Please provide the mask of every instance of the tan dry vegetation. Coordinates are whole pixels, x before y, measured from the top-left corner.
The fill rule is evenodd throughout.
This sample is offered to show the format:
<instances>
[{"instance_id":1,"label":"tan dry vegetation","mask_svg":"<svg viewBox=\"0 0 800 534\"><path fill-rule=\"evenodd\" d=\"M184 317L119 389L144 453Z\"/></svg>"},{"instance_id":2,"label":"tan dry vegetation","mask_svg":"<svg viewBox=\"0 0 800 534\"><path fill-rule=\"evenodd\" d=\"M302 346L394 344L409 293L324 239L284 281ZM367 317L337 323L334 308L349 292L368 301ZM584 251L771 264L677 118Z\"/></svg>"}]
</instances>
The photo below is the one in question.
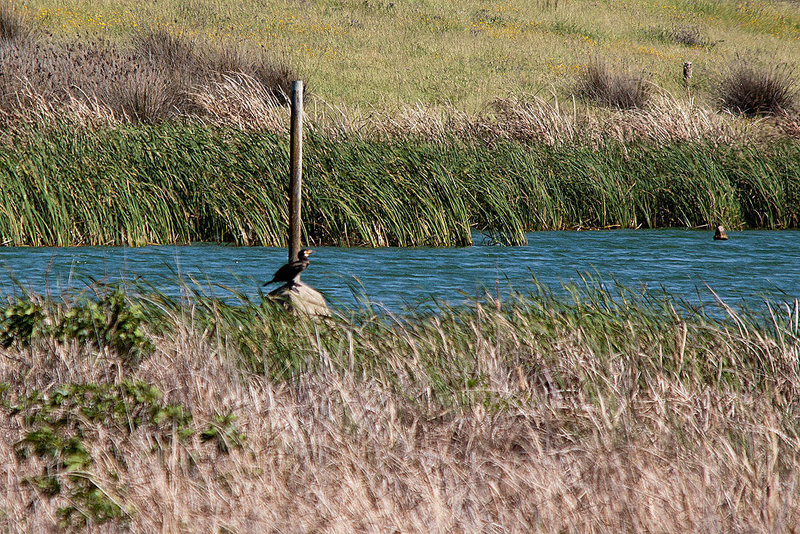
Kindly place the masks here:
<instances>
[{"instance_id":1,"label":"tan dry vegetation","mask_svg":"<svg viewBox=\"0 0 800 534\"><path fill-rule=\"evenodd\" d=\"M693 141L731 144L783 137L796 138L796 114L787 114L755 120L747 120L728 114L721 114L712 109L667 93L659 93L647 108L634 110L600 110L588 108L572 100L561 102L556 98L546 99L532 95L495 99L477 114L468 114L454 109L420 104L367 113L360 110L330 105L319 99L313 99L307 113L310 128L328 135L360 136L369 138L415 136L430 140L459 139L488 141L507 140L554 145L585 144L598 145L609 141L625 143L643 141L665 144L677 141ZM228 92L219 91L203 99L206 121L216 125L233 124L246 128L263 128L276 133L288 134L288 113L284 106L251 98L254 94L246 87L240 88L232 84L227 86ZM237 114L215 113L216 109L228 109Z\"/></svg>"},{"instance_id":2,"label":"tan dry vegetation","mask_svg":"<svg viewBox=\"0 0 800 534\"><path fill-rule=\"evenodd\" d=\"M165 0L157 2L65 0L31 0L21 3L29 20L54 33L69 36L93 34L124 42L142 20L175 34L227 43L242 43L254 50L266 50L285 57L326 100L338 105L383 109L421 102L426 105L449 105L474 114L492 99L527 93L543 95L555 90L561 100L571 96L576 76L595 56L647 75L658 87L677 93L682 87L681 68L684 61L694 62L694 84L700 104L715 105L714 81L737 54L768 66L784 62L796 66L800 60L800 19L795 3L766 0L637 0L621 2L520 0L489 2L478 0L408 2L380 0L265 1Z\"/></svg>"},{"instance_id":3,"label":"tan dry vegetation","mask_svg":"<svg viewBox=\"0 0 800 534\"><path fill-rule=\"evenodd\" d=\"M242 42L180 31L167 25L129 28L128 40L107 40L103 37L58 39L33 28L29 8L0 2L0 18L6 35L0 54L5 67L0 79L0 113L6 125L53 120L76 120L81 124L198 120L221 126L285 132L288 114L284 105L289 82L295 75L286 58L280 59L263 49L254 51ZM430 139L449 137L522 140L552 144L647 140L665 143L677 140L732 142L756 136L794 135L798 109L791 108L794 78L785 74L778 89L787 97L773 111L776 116L765 120L735 120L697 90L697 80L692 79L692 88L670 92L649 81L653 76L636 73L631 64L622 69L595 54L588 67L570 73L570 91L586 94L609 104L611 109L598 108L574 96L558 96L562 91L551 88L549 97L509 90L511 96L493 97L476 110L468 112L455 100L407 102L366 107L330 100L322 85L312 80L307 105L312 127L329 133L396 136L417 135ZM774 72L740 58L734 65L753 73L752 79ZM496 24L496 16L483 8L479 24ZM558 23L558 31L570 33L575 25ZM735 83L729 82L727 89L742 92ZM779 71L786 74L791 71L785 62Z\"/></svg>"},{"instance_id":4,"label":"tan dry vegetation","mask_svg":"<svg viewBox=\"0 0 800 534\"><path fill-rule=\"evenodd\" d=\"M633 110L600 110L586 107L573 100L562 102L555 98L546 99L531 95L495 99L477 113L469 114L447 107L419 104L402 106L383 111L366 112L360 109L332 105L313 95L306 98L306 127L325 135L373 138L396 138L415 135L428 140L458 139L489 141L502 139L551 145L587 144L596 145L611 142L648 141L665 144L677 141L689 141L733 144L780 138L800 139L797 112L791 112L758 119L747 119L728 114L667 93L659 93L646 108ZM289 135L289 113L288 108L257 80L244 73L220 74L220 79L186 93L188 111L182 117L211 125ZM122 109L116 110L95 96L87 98L70 94L61 102L54 102L31 84L24 86L25 108L15 111L0 111L7 128L44 122L73 122L80 125L112 125L130 121L131 117Z\"/></svg>"},{"instance_id":5,"label":"tan dry vegetation","mask_svg":"<svg viewBox=\"0 0 800 534\"><path fill-rule=\"evenodd\" d=\"M483 308L460 326L443 317L396 325L376 337L366 325L293 322L296 355L307 359L307 369L286 382L243 370L233 336L194 324L192 309L172 317L176 331L167 335L151 335L156 351L135 370L126 371L116 356L73 345L37 343L32 350L6 352L0 363L0 382L14 384L13 392L51 391L61 383L114 383L125 377L157 386L169 402L184 404L201 424L233 411L247 439L227 452L194 436L187 439L91 424L86 435L94 465L85 475L128 512L126 522L91 524L96 531L352 532L357 531L450 532L796 532L800 517L797 486L800 469L800 438L797 433L798 355L796 311L789 310L789 330L777 338L738 319L719 327L676 319L667 327L642 328L634 319L608 320L606 335L590 325L607 321L596 314L579 326L552 310L547 332L524 308L500 312ZM63 497L48 497L22 481L46 467L40 460L15 457L14 448L24 434L21 415L2 418L0 520L5 531L52 531ZM458 381L468 376L482 376L479 387ZM434 360L451 375L439 375L429 367ZM436 380L452 380L452 388L444 393Z\"/></svg>"}]
</instances>

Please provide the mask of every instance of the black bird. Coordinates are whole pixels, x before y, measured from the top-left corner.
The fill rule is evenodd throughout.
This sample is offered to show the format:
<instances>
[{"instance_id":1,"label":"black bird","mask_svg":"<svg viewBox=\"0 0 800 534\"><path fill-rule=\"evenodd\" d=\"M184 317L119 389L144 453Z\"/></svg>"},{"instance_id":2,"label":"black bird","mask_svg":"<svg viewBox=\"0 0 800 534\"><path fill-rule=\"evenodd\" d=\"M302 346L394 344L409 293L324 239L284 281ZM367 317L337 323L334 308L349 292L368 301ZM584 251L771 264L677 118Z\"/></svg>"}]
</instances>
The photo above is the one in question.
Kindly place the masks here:
<instances>
[{"instance_id":1,"label":"black bird","mask_svg":"<svg viewBox=\"0 0 800 534\"><path fill-rule=\"evenodd\" d=\"M313 253L314 251L310 249L301 249L298 254L298 259L290 262L284 265L276 271L271 280L263 284L265 286L277 282L285 282L294 285L299 275L309 266L309 255Z\"/></svg>"}]
</instances>

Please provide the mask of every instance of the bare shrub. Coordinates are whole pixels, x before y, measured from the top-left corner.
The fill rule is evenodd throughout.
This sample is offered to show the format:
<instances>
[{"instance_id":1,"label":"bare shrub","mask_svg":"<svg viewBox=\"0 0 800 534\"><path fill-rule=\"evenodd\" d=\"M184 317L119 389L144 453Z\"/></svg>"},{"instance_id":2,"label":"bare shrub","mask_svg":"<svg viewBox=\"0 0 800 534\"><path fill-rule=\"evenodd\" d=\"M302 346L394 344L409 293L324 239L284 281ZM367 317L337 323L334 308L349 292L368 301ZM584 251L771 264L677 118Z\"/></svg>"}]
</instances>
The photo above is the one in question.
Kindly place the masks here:
<instances>
[{"instance_id":1,"label":"bare shrub","mask_svg":"<svg viewBox=\"0 0 800 534\"><path fill-rule=\"evenodd\" d=\"M246 75L259 83L270 97L275 98L284 103L290 91L290 83L298 77L286 62L269 58L265 53L254 53L239 46L228 44L210 46L206 43L185 38L178 38L163 30L140 30L136 36L136 48L142 57L153 64L175 72L191 86L206 85L222 81L225 76Z\"/></svg>"},{"instance_id":2,"label":"bare shrub","mask_svg":"<svg viewBox=\"0 0 800 534\"><path fill-rule=\"evenodd\" d=\"M147 70L136 73L113 85L110 89L110 94L106 96L105 100L112 109L131 121L152 123L177 114L187 101L184 89L176 78L154 70Z\"/></svg>"},{"instance_id":3,"label":"bare shrub","mask_svg":"<svg viewBox=\"0 0 800 534\"><path fill-rule=\"evenodd\" d=\"M737 59L724 75L718 85L719 99L722 108L734 113L748 116L767 115L773 115L794 108L797 91L794 70L785 64L777 66L764 67L743 59Z\"/></svg>"},{"instance_id":4,"label":"bare shrub","mask_svg":"<svg viewBox=\"0 0 800 534\"><path fill-rule=\"evenodd\" d=\"M612 70L603 60L594 60L581 73L577 84L576 91L580 96L604 106L621 109L632 109L644 107L650 95L650 89L644 76L632 74L622 70Z\"/></svg>"},{"instance_id":5,"label":"bare shrub","mask_svg":"<svg viewBox=\"0 0 800 534\"><path fill-rule=\"evenodd\" d=\"M197 72L197 55L195 51L194 43L178 38L161 29L144 29L136 32L134 41L136 49L141 57L149 63L161 65L168 68L191 72Z\"/></svg>"},{"instance_id":6,"label":"bare shrub","mask_svg":"<svg viewBox=\"0 0 800 534\"><path fill-rule=\"evenodd\" d=\"M716 43L703 36L699 26L695 25L684 25L676 27L674 25L671 29L657 28L653 28L647 32L649 37L653 38L666 43L673 43L696 48L708 48L713 47Z\"/></svg>"},{"instance_id":7,"label":"bare shrub","mask_svg":"<svg viewBox=\"0 0 800 534\"><path fill-rule=\"evenodd\" d=\"M22 16L8 0L2 0L0 3L0 43L18 40L24 40L30 38L33 32Z\"/></svg>"},{"instance_id":8,"label":"bare shrub","mask_svg":"<svg viewBox=\"0 0 800 534\"><path fill-rule=\"evenodd\" d=\"M100 117L114 116L121 121L152 122L184 116L193 116L210 112L211 107L198 104L196 95L217 90L229 77L244 76L259 87L249 92L248 98L264 97L267 107L276 102L285 103L291 80L296 77L285 63L278 61L272 62L263 54L247 54L239 48L231 46L215 47L192 40L179 38L161 30L145 31L136 33L133 48L126 49L105 41L62 43L47 39L15 39L0 48L0 114L6 117L38 111L43 104L50 112L59 109L88 111L97 110ZM214 100L212 95L204 100Z\"/></svg>"},{"instance_id":9,"label":"bare shrub","mask_svg":"<svg viewBox=\"0 0 800 534\"><path fill-rule=\"evenodd\" d=\"M258 82L268 94L282 104L288 103L288 96L291 90L291 82L299 77L285 60L269 57L265 52L253 53L232 45L227 45L211 50L212 54L208 59L209 66L215 74L215 79L219 80L220 75L235 75L243 74ZM304 90L309 91L308 84Z\"/></svg>"}]
</instances>

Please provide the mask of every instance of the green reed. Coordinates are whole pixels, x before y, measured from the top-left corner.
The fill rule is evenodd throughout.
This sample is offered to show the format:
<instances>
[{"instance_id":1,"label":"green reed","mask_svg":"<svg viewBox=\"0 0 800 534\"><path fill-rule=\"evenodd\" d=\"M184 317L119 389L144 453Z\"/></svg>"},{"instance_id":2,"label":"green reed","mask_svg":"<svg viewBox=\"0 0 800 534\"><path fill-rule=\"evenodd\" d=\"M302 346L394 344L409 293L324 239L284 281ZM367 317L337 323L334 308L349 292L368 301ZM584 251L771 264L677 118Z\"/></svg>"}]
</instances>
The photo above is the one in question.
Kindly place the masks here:
<instances>
[{"instance_id":1,"label":"green reed","mask_svg":"<svg viewBox=\"0 0 800 534\"><path fill-rule=\"evenodd\" d=\"M788 141L753 147L732 147L698 143L651 144L647 143L553 146L505 141L494 144L454 139L439 141L410 137L376 140L311 132L307 139L304 167L304 229L307 243L379 246L458 246L471 244L471 231L475 229L491 234L500 244L523 244L525 231L572 228L702 226L718 221L732 227L794 228L800 224L800 145ZM40 124L15 133L0 149L0 242L9 245L60 245L178 243L213 241L250 245L282 245L286 243L288 152L285 140L273 134L189 124L132 125L92 128L63 124Z\"/></svg>"}]
</instances>

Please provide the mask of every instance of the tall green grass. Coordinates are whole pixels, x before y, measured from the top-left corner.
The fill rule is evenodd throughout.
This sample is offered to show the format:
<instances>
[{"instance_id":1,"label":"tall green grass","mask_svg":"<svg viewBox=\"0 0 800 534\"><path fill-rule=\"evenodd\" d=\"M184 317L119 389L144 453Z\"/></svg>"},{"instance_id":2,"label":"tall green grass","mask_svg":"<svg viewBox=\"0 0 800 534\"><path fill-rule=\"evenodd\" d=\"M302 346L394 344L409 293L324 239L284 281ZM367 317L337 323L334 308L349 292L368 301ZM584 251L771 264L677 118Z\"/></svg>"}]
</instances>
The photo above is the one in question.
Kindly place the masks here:
<instances>
[{"instance_id":1,"label":"tall green grass","mask_svg":"<svg viewBox=\"0 0 800 534\"><path fill-rule=\"evenodd\" d=\"M551 146L504 141L493 143L457 140L432 141L408 136L383 140L310 133L305 150L304 229L307 243L348 245L449 246L470 244L475 229L494 235L499 243L522 244L528 230L623 227L703 226L719 221L731 227L794 228L800 224L800 144L787 141L757 146L733 147L700 143L607 143L596 146ZM92 128L53 123L36 125L15 134L0 150L0 242L9 245L60 245L177 243L216 241L248 245L285 245L287 204L285 195L288 157L285 140L272 134L194 125L123 126Z\"/></svg>"}]
</instances>

